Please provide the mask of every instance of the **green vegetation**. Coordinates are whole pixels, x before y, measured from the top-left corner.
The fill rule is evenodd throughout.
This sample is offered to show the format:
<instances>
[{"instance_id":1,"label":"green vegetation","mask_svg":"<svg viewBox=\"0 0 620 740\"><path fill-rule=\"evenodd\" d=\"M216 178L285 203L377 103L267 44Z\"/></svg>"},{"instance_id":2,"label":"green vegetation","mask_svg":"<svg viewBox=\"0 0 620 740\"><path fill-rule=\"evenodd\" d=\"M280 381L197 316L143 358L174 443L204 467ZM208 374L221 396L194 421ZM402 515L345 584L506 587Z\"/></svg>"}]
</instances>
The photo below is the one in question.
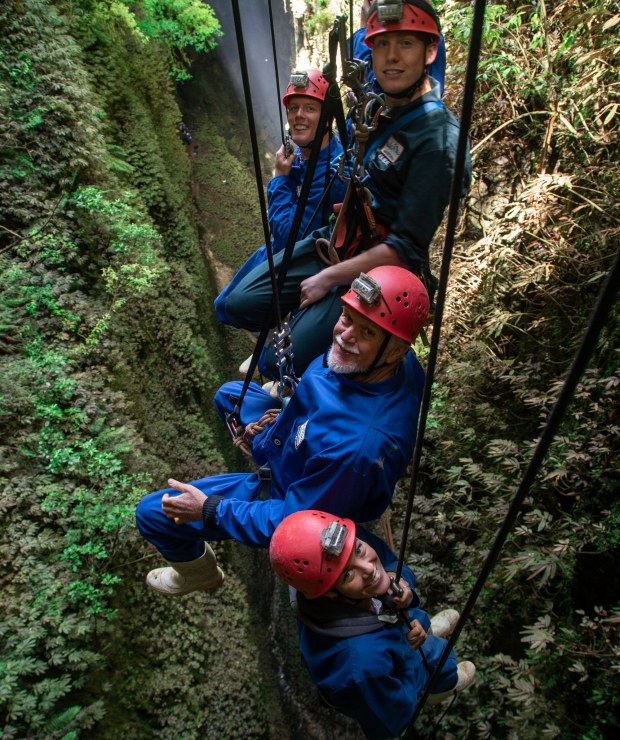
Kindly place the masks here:
<instances>
[{"instance_id":1,"label":"green vegetation","mask_svg":"<svg viewBox=\"0 0 620 740\"><path fill-rule=\"evenodd\" d=\"M231 574L216 606L198 598L180 604L159 600L147 593L141 577L155 557L134 530L133 510L140 496L174 475L187 479L225 470L221 429L212 412L211 394L227 374L218 328L213 324L211 274L198 241L189 182L190 162L179 135L180 116L170 75L188 50L211 47L217 27L209 8L198 3L53 2L49 0L4 3L0 12L0 213L0 487L2 586L0 593L0 725L3 737L115 737L230 736L242 725L254 738L264 734L266 697L259 689L257 653L243 585ZM218 553L226 565L236 556L226 547ZM245 700L233 713L231 703L238 690ZM232 665L239 668L230 689L227 676Z\"/></svg>"}]
</instances>

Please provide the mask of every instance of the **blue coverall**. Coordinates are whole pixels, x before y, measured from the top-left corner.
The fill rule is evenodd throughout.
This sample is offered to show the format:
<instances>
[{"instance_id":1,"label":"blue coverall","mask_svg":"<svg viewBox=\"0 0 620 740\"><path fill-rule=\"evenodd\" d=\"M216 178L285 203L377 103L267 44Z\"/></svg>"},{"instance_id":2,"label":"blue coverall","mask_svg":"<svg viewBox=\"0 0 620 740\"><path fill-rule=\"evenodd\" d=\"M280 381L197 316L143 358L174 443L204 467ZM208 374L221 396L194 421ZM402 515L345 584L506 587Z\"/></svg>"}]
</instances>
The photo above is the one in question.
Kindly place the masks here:
<instances>
[{"instance_id":1,"label":"blue coverall","mask_svg":"<svg viewBox=\"0 0 620 740\"><path fill-rule=\"evenodd\" d=\"M338 636L338 628L328 626L334 624L332 612L335 601L325 598L309 601L297 594L297 605L301 617L298 621L300 650L311 677L325 700L338 711L358 721L367 737L377 740L396 737L401 734L411 721L416 703L439 660L446 644L446 639L428 636L419 650L412 649L406 639L406 627L401 623L377 622L375 630L349 637ZM397 557L381 539L358 526L356 535L375 549L386 571L396 571ZM433 689L434 694L455 688L457 681L456 655L452 650ZM409 620L417 619L426 631L431 626L428 614L420 608L410 608ZM405 564L401 575L415 590L415 575ZM303 612L310 607L315 618L310 618ZM414 603L420 602L414 590ZM355 616L356 610L351 608L351 616ZM322 617L320 621L316 619L317 614Z\"/></svg>"},{"instance_id":2,"label":"blue coverall","mask_svg":"<svg viewBox=\"0 0 620 740\"><path fill-rule=\"evenodd\" d=\"M359 521L369 521L379 517L389 504L397 481L404 473L412 453L425 374L415 355L409 351L393 376L378 383L358 383L325 367L321 356L312 363L301 380L294 395L273 424L254 439L252 454L257 465L268 465L271 471L269 499L260 501L261 481L257 473L229 473L192 482L209 497L209 513L205 521L177 525L166 517L160 505L163 494L179 495L174 489L165 489L145 496L138 506L136 515L139 532L170 561L184 562L201 557L203 540L234 539L249 546L266 547L276 526L291 512L314 508ZM278 403L258 385L252 383L242 405L241 422L257 421L264 411ZM216 409L223 416L233 408L241 387L241 381L224 384L215 397Z\"/></svg>"}]
</instances>

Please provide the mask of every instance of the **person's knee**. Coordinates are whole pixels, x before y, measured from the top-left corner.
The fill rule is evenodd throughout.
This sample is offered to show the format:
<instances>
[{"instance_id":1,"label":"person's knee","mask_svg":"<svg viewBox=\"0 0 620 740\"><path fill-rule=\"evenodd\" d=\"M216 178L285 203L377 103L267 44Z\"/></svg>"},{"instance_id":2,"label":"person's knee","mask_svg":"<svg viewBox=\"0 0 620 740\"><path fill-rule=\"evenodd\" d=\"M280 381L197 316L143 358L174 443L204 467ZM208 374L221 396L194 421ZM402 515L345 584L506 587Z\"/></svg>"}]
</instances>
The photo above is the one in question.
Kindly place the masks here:
<instances>
[{"instance_id":1,"label":"person's knee","mask_svg":"<svg viewBox=\"0 0 620 740\"><path fill-rule=\"evenodd\" d=\"M216 317L218 321L225 324L229 324L230 320L226 312L225 306L226 296L226 292L224 291L215 298L214 303L214 309Z\"/></svg>"},{"instance_id":2,"label":"person's knee","mask_svg":"<svg viewBox=\"0 0 620 740\"><path fill-rule=\"evenodd\" d=\"M248 302L248 296L243 291L233 288L223 298L219 307L219 314L226 317L226 323L239 328L246 328L252 330L256 328L255 324L248 320L247 314Z\"/></svg>"},{"instance_id":3,"label":"person's knee","mask_svg":"<svg viewBox=\"0 0 620 740\"><path fill-rule=\"evenodd\" d=\"M161 504L162 492L158 491L144 496L137 505L135 514L137 527L142 536L146 536L152 530L152 526L155 518L161 511Z\"/></svg>"},{"instance_id":4,"label":"person's knee","mask_svg":"<svg viewBox=\"0 0 620 740\"><path fill-rule=\"evenodd\" d=\"M226 415L232 411L240 397L243 384L239 381L230 381L223 384L214 395L213 401L215 409L222 421L226 421Z\"/></svg>"}]
</instances>

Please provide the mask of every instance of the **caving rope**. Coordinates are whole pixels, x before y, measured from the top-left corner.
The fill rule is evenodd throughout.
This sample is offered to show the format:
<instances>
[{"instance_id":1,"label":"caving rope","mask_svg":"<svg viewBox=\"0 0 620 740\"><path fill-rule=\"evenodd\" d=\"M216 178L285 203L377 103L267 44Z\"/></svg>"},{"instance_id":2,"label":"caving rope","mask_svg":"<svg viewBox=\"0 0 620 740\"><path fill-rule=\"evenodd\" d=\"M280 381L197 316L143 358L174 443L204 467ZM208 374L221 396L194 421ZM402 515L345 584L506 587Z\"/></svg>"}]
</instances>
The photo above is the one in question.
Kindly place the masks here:
<instances>
[{"instance_id":1,"label":"caving rope","mask_svg":"<svg viewBox=\"0 0 620 740\"><path fill-rule=\"evenodd\" d=\"M620 252L602 287L581 344L576 354L526 470L483 566L441 657L418 702L411 722L404 734L405 738L415 738L414 724L439 677L440 672L457 640L516 520L520 508L529 490L563 418L579 381L596 346L597 339L605 324L618 292L620 284ZM470 125L486 0L475 0L463 106L452 188L433 326L432 338L421 408L396 576L393 580L393 589L397 591L404 559L428 412L430 405L430 393L435 370L447 285L461 192L460 184L463 178L468 129ZM239 440L238 447L251 442L253 434L273 422L274 417L264 415L255 426L248 425L248 438ZM296 232L295 223L285 250L291 249L283 262L278 278L278 290L284 278ZM393 622L404 617L385 599L384 618ZM357 167L361 172L363 157L363 133L358 142ZM242 45L237 3L233 1L233 8L236 12L237 38ZM256 352L244 386L244 394L255 367L258 356ZM274 290L274 303L275 317L278 321L278 293ZM263 343L268 331L268 320L259 338L259 343ZM298 229L302 214L299 205L295 217ZM251 114L248 88L245 95L249 118ZM263 196L260 203L264 210L263 225L267 222ZM303 186L310 182L313 172L309 172ZM270 256L270 269L273 274L273 257ZM240 60L246 61L240 47ZM261 169L257 167L257 183Z\"/></svg>"},{"instance_id":2,"label":"caving rope","mask_svg":"<svg viewBox=\"0 0 620 740\"><path fill-rule=\"evenodd\" d=\"M462 190L461 184L464 176L468 134L472 114L478 61L480 50L486 0L475 0L474 12L463 102L446 230L441 260L441 269L433 319L433 328L415 445L403 528L396 574L392 579L392 590L397 592L403 565L419 470L427 418L430 405L431 391L436 366L446 293ZM432 672L422 695L417 702L414 715L404 737L411 738L415 736L414 724L439 676L440 671L448 657L449 653L460 630L457 625L437 667ZM384 609L388 616L399 618L399 612L389 597L384 597ZM462 613L459 624L463 622L466 615ZM435 730L443 716L435 724Z\"/></svg>"},{"instance_id":3,"label":"caving rope","mask_svg":"<svg viewBox=\"0 0 620 740\"><path fill-rule=\"evenodd\" d=\"M277 58L277 50L275 40L275 32L272 5L272 1L268 0L268 4L272 50L274 73L276 93L277 103L277 109L279 113L280 134L282 146L286 146L286 139L284 131L284 125L281 106L279 98L280 88L279 72Z\"/></svg>"}]
</instances>

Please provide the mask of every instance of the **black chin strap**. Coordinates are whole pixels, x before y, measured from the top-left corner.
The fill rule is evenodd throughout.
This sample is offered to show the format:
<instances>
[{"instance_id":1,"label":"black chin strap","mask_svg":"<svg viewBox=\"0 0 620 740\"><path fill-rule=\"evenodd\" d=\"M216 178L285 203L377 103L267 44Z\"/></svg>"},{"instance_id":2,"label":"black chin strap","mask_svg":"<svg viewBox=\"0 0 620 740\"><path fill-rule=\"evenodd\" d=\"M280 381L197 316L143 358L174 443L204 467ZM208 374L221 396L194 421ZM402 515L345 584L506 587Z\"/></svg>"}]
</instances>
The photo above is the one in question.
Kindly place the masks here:
<instances>
[{"instance_id":1,"label":"black chin strap","mask_svg":"<svg viewBox=\"0 0 620 740\"><path fill-rule=\"evenodd\" d=\"M389 93L389 97L393 98L398 100L412 97L423 85L428 78L428 67L425 67L424 71L417 81L404 91L399 93Z\"/></svg>"},{"instance_id":2,"label":"black chin strap","mask_svg":"<svg viewBox=\"0 0 620 740\"><path fill-rule=\"evenodd\" d=\"M312 147L317 138L315 135L315 139L314 139L306 145L302 147L302 146L297 147L301 150L311 150ZM321 136L321 141L326 134L330 134L330 140L331 138L331 125L328 123L322 135Z\"/></svg>"},{"instance_id":3,"label":"black chin strap","mask_svg":"<svg viewBox=\"0 0 620 740\"><path fill-rule=\"evenodd\" d=\"M370 366L365 372L365 375L377 369L383 368L388 365L388 363L378 364L384 353L391 339L392 335L386 331L381 345L379 349L375 358Z\"/></svg>"}]
</instances>

